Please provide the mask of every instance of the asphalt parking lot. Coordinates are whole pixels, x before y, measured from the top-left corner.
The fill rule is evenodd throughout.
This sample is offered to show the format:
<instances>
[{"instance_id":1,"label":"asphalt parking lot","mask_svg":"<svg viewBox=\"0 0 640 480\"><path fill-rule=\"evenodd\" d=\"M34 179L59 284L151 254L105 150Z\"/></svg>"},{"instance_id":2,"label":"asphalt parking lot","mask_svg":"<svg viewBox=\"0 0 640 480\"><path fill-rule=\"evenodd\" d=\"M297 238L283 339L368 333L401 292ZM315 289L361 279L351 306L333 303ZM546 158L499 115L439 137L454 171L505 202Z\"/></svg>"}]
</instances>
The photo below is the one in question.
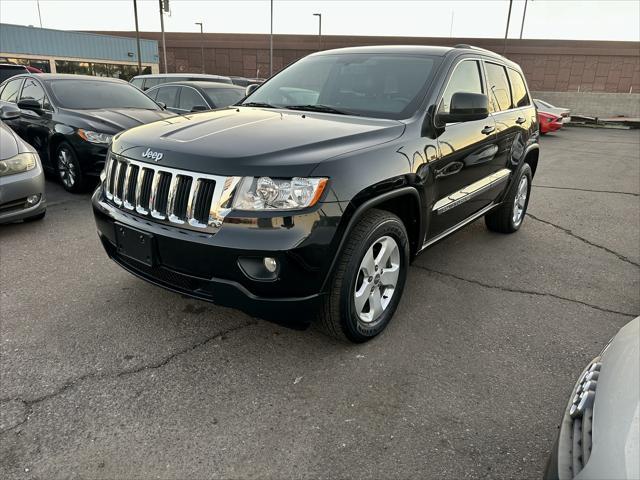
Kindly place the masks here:
<instances>
[{"instance_id":1,"label":"asphalt parking lot","mask_svg":"<svg viewBox=\"0 0 640 480\"><path fill-rule=\"evenodd\" d=\"M44 221L0 227L1 363L0 478L540 478L559 423L561 412L578 373L620 327L640 313L640 131L566 128L541 140L542 155L524 228L510 237L488 232L481 220L422 254L410 270L407 288L394 321L382 335L366 345L346 345L329 339L314 329L295 330L165 291L137 279L108 260L97 240L88 195L74 196L48 181L49 210Z\"/></svg>"}]
</instances>

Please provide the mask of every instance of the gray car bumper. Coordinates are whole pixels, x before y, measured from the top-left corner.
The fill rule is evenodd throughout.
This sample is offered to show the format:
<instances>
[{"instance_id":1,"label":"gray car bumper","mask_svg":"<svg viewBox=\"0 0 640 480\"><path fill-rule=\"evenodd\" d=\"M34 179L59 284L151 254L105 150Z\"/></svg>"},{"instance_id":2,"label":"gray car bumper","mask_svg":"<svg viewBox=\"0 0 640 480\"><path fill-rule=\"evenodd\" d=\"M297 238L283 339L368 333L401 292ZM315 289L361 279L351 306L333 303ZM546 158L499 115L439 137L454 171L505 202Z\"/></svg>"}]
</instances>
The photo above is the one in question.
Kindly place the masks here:
<instances>
[{"instance_id":1,"label":"gray car bumper","mask_svg":"<svg viewBox=\"0 0 640 480\"><path fill-rule=\"evenodd\" d=\"M45 186L43 170L39 163L33 170L22 173L0 177L0 223L7 223L35 216L42 213L46 210ZM32 205L28 204L26 199L32 195L40 195L38 202Z\"/></svg>"}]
</instances>

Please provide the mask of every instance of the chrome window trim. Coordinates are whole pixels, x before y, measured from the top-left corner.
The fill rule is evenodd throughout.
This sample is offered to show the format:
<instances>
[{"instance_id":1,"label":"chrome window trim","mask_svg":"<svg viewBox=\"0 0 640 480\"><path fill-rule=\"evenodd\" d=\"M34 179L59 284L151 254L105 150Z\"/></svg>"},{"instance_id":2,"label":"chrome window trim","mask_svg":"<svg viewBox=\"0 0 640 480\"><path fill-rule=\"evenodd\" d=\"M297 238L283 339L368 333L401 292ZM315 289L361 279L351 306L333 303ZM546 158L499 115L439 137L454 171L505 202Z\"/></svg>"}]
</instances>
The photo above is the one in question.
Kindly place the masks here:
<instances>
[{"instance_id":1,"label":"chrome window trim","mask_svg":"<svg viewBox=\"0 0 640 480\"><path fill-rule=\"evenodd\" d=\"M439 215L472 199L481 193L506 181L511 173L511 170L504 168L467 186L440 199L433 206L432 211Z\"/></svg>"}]
</instances>

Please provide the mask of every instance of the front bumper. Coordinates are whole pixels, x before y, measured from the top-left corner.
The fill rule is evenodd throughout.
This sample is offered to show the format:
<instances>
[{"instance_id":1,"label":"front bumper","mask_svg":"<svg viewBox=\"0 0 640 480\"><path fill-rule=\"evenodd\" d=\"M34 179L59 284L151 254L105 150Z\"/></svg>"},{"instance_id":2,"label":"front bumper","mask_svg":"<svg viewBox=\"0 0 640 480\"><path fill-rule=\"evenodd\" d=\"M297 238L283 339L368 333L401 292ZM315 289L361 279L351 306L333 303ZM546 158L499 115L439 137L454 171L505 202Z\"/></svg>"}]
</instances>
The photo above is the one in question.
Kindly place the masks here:
<instances>
[{"instance_id":1,"label":"front bumper","mask_svg":"<svg viewBox=\"0 0 640 480\"><path fill-rule=\"evenodd\" d=\"M38 215L46 210L45 186L43 170L39 162L35 168L26 172L0 177L0 223L9 223ZM40 195L40 199L36 204L32 205L27 204L26 199L32 195Z\"/></svg>"},{"instance_id":2,"label":"front bumper","mask_svg":"<svg viewBox=\"0 0 640 480\"><path fill-rule=\"evenodd\" d=\"M98 233L107 254L118 264L140 278L167 289L225 306L234 307L256 316L281 318L288 313L307 312L306 320L311 318L310 311L318 306L323 296L322 288L337 246L336 233L340 218L339 204L325 203L313 211L288 217L238 218L229 215L216 233L200 232L164 225L115 207L104 198L102 188L98 187L92 199ZM117 246L116 225L122 225L152 235L153 262L151 266L122 255ZM246 262L259 263L265 257L277 258L279 267L275 278L259 279L247 273Z\"/></svg>"}]
</instances>

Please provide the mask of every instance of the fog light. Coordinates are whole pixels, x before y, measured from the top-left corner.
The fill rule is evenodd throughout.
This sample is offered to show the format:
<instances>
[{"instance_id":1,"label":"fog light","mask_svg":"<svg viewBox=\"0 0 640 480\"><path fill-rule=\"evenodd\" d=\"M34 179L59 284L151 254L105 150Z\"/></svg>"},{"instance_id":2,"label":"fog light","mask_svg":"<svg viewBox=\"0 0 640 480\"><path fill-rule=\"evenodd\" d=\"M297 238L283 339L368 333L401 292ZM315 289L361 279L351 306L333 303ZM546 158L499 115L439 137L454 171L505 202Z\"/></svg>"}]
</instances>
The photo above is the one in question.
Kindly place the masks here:
<instances>
[{"instance_id":1,"label":"fog light","mask_svg":"<svg viewBox=\"0 0 640 480\"><path fill-rule=\"evenodd\" d=\"M37 204L40 199L41 195L39 194L33 194L35 195L30 195L26 200L27 206L32 206Z\"/></svg>"},{"instance_id":2,"label":"fog light","mask_svg":"<svg viewBox=\"0 0 640 480\"><path fill-rule=\"evenodd\" d=\"M277 267L277 262L275 258L269 257L265 257L263 261L265 267L268 272L273 273L276 271Z\"/></svg>"}]
</instances>

